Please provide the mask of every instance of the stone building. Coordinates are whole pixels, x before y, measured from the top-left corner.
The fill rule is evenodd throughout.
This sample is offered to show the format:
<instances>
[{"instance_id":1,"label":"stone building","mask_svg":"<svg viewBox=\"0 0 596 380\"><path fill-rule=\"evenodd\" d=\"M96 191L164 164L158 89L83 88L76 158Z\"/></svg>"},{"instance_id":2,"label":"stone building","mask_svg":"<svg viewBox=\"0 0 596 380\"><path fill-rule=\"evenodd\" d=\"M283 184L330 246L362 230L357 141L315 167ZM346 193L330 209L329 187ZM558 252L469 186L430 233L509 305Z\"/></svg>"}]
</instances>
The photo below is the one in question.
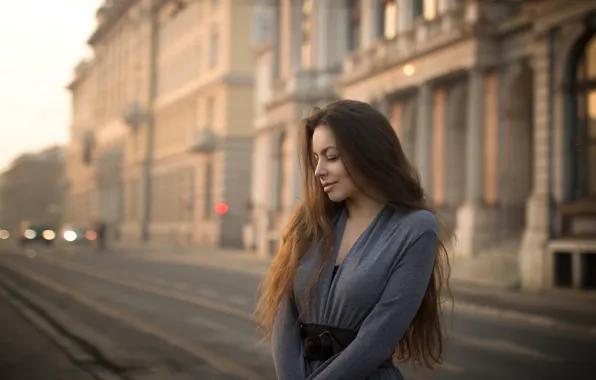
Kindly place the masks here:
<instances>
[{"instance_id":1,"label":"stone building","mask_svg":"<svg viewBox=\"0 0 596 380\"><path fill-rule=\"evenodd\" d=\"M97 12L97 28L88 41L94 52L93 58L79 66L69 87L73 95L72 141L69 146L70 212L72 220L84 223L100 220L107 222L113 237L132 242L145 241L171 243L192 243L237 246L241 244L242 227L248 215L251 157L250 153L252 109L252 53L249 49L252 24L250 1L210 0L120 0L107 2ZM213 212L219 203L229 211L223 215Z\"/></svg>"},{"instance_id":2,"label":"stone building","mask_svg":"<svg viewBox=\"0 0 596 380\"><path fill-rule=\"evenodd\" d=\"M234 246L242 246L242 228L249 215L249 196L251 165L251 123L253 112L253 59L250 49L253 19L245 16L251 14L252 5L250 1L210 1L191 1L185 8L176 10L173 3L159 9L157 68L157 92L154 105L155 125L152 189L152 208L151 230L155 239L178 242L194 242L200 244ZM216 204L226 204L227 212L221 215L216 212Z\"/></svg>"},{"instance_id":3,"label":"stone building","mask_svg":"<svg viewBox=\"0 0 596 380\"><path fill-rule=\"evenodd\" d=\"M455 256L460 276L529 289L545 289L553 286L594 287L596 242L596 147L595 142L596 88L594 84L596 65L595 4L591 2L552 0L525 2L496 2L477 0L373 0L317 1L315 6L280 0L276 12L270 13L271 31L257 46L257 95L254 162L252 242L262 255L271 254L278 244L280 229L299 198L298 175L294 153L296 121L307 108L335 97L356 99L373 103L389 117L411 160L417 165L427 196L456 233ZM289 110L275 112L284 104Z\"/></svg>"},{"instance_id":4,"label":"stone building","mask_svg":"<svg viewBox=\"0 0 596 380\"><path fill-rule=\"evenodd\" d=\"M151 86L153 79L152 57L154 53L155 18L152 1L123 0L114 2L107 2L97 10L97 27L87 42L93 51L93 57L80 63L76 68L74 78L68 87L72 94L72 121L68 160L68 174L71 185L69 197L69 208L70 222L88 225L100 221L107 223L110 235L115 238L126 236L139 239L148 236L148 208L144 198L149 194L145 189L149 186L148 166L151 150L149 143L153 128L150 113L153 95Z\"/></svg>"}]
</instances>

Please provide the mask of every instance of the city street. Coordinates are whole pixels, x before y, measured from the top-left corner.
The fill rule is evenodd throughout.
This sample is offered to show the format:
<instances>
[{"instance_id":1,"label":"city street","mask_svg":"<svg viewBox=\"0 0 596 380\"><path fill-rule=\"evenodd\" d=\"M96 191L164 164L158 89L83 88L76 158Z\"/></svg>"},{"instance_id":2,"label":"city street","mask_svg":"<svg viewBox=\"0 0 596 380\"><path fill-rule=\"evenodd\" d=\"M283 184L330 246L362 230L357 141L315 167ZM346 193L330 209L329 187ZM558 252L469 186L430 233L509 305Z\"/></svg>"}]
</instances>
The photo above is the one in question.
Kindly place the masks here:
<instances>
[{"instance_id":1,"label":"city street","mask_svg":"<svg viewBox=\"0 0 596 380\"><path fill-rule=\"evenodd\" d=\"M33 310L40 311L99 363L103 363L114 379L250 379L275 379L268 345L260 342L252 313L260 276L216 267L154 261L132 256L104 255L91 252L67 252L43 250L13 250L0 255L0 286L11 291ZM405 379L479 379L488 380L521 379L525 380L572 379L591 379L595 371L596 336L460 312L447 316L448 335L446 362L436 373L417 372L404 365ZM11 325L3 324L0 335L5 335Z\"/></svg>"}]
</instances>

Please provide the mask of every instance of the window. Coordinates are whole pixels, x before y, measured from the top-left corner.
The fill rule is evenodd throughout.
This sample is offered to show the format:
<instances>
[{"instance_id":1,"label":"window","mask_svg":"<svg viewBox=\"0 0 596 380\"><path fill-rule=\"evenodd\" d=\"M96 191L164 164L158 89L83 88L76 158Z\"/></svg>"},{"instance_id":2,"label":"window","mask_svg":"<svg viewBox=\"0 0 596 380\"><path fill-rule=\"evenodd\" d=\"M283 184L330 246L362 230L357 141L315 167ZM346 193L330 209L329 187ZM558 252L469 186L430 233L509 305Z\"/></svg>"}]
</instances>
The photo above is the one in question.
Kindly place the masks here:
<instances>
[{"instance_id":1,"label":"window","mask_svg":"<svg viewBox=\"0 0 596 380\"><path fill-rule=\"evenodd\" d=\"M419 17L423 16L424 10L424 0L414 0L413 3L413 17L414 19L418 19Z\"/></svg>"},{"instance_id":2,"label":"window","mask_svg":"<svg viewBox=\"0 0 596 380\"><path fill-rule=\"evenodd\" d=\"M381 36L388 40L395 38L397 34L397 0L385 0L385 1L381 10L381 15L382 19L378 24L382 25Z\"/></svg>"},{"instance_id":3,"label":"window","mask_svg":"<svg viewBox=\"0 0 596 380\"><path fill-rule=\"evenodd\" d=\"M207 101L206 114L206 128L209 130L213 130L214 117L215 111L215 98L212 96L210 96Z\"/></svg>"},{"instance_id":4,"label":"window","mask_svg":"<svg viewBox=\"0 0 596 380\"><path fill-rule=\"evenodd\" d=\"M437 17L438 9L438 4L439 0L414 0L413 9L413 15L415 20L421 17L427 20L433 20Z\"/></svg>"},{"instance_id":5,"label":"window","mask_svg":"<svg viewBox=\"0 0 596 380\"><path fill-rule=\"evenodd\" d=\"M349 0L349 12L350 16L348 24L348 47L350 51L356 51L360 46L361 24L361 6L359 0Z\"/></svg>"},{"instance_id":6,"label":"window","mask_svg":"<svg viewBox=\"0 0 596 380\"><path fill-rule=\"evenodd\" d=\"M212 68L216 66L218 62L219 56L219 49L220 37L218 32L212 32L211 38L210 47L209 66Z\"/></svg>"},{"instance_id":7,"label":"window","mask_svg":"<svg viewBox=\"0 0 596 380\"><path fill-rule=\"evenodd\" d=\"M574 157L576 172L574 176L574 187L572 196L576 199L596 198L596 35L593 34L585 47L577 69L576 80L576 97L577 127L573 134L571 144Z\"/></svg>"},{"instance_id":8,"label":"window","mask_svg":"<svg viewBox=\"0 0 596 380\"><path fill-rule=\"evenodd\" d=\"M281 132L278 138L277 152L276 163L276 170L275 177L277 181L277 191L275 194L275 202L278 211L283 209L283 198L286 191L288 179L286 169L285 171L286 157L285 152L287 136L285 132Z\"/></svg>"},{"instance_id":9,"label":"window","mask_svg":"<svg viewBox=\"0 0 596 380\"><path fill-rule=\"evenodd\" d=\"M204 188L204 219L210 219L213 215L214 210L213 193L213 168L211 162L207 162L205 167Z\"/></svg>"},{"instance_id":10,"label":"window","mask_svg":"<svg viewBox=\"0 0 596 380\"><path fill-rule=\"evenodd\" d=\"M434 20L437 16L438 0L424 0L423 5L423 16L425 20Z\"/></svg>"}]
</instances>

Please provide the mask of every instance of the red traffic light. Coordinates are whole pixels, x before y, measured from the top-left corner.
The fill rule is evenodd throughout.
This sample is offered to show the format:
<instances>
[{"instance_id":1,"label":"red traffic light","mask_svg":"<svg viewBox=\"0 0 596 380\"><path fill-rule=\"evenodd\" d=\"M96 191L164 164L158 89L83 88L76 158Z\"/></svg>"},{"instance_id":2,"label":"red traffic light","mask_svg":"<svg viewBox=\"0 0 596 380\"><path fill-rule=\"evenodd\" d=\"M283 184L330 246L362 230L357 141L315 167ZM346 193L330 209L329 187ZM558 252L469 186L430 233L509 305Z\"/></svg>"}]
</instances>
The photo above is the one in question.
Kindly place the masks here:
<instances>
[{"instance_id":1,"label":"red traffic light","mask_svg":"<svg viewBox=\"0 0 596 380\"><path fill-rule=\"evenodd\" d=\"M220 202L215 204L214 209L217 214L223 215L227 213L229 209L227 204L223 202Z\"/></svg>"}]
</instances>

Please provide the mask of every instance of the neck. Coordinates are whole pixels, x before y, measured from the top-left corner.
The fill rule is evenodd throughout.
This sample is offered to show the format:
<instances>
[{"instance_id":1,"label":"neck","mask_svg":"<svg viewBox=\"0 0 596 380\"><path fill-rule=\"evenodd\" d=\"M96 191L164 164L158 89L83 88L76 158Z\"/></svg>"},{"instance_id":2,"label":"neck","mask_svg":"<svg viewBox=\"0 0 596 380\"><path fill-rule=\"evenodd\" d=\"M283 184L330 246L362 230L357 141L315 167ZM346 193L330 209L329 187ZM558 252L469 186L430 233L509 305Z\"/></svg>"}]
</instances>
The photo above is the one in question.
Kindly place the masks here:
<instances>
[{"instance_id":1,"label":"neck","mask_svg":"<svg viewBox=\"0 0 596 380\"><path fill-rule=\"evenodd\" d=\"M384 205L384 203L378 200L373 199L365 196L360 197L347 200L346 205L348 213L348 217L351 219L369 219L374 217L380 212Z\"/></svg>"}]
</instances>

